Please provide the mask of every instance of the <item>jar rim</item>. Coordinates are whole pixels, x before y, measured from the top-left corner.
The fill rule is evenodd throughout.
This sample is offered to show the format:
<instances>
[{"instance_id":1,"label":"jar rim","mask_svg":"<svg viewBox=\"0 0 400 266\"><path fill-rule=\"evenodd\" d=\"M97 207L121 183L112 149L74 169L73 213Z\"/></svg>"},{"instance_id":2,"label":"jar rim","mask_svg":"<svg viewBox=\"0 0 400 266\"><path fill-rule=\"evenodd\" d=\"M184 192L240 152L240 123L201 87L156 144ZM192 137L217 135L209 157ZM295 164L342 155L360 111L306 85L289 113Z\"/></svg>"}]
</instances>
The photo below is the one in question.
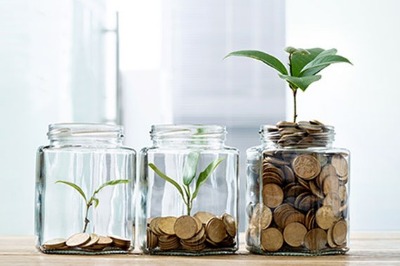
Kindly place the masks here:
<instances>
[{"instance_id":1,"label":"jar rim","mask_svg":"<svg viewBox=\"0 0 400 266\"><path fill-rule=\"evenodd\" d=\"M173 138L180 137L201 138L224 138L226 134L226 127L219 125L197 124L159 124L157 125L152 125L150 135L152 139L157 138Z\"/></svg>"},{"instance_id":2,"label":"jar rim","mask_svg":"<svg viewBox=\"0 0 400 266\"><path fill-rule=\"evenodd\" d=\"M119 125L112 124L96 123L53 123L48 126L48 131L47 135L50 140L55 140L73 138L97 138L112 139L116 138L119 139L124 137L123 132L123 126Z\"/></svg>"}]
</instances>

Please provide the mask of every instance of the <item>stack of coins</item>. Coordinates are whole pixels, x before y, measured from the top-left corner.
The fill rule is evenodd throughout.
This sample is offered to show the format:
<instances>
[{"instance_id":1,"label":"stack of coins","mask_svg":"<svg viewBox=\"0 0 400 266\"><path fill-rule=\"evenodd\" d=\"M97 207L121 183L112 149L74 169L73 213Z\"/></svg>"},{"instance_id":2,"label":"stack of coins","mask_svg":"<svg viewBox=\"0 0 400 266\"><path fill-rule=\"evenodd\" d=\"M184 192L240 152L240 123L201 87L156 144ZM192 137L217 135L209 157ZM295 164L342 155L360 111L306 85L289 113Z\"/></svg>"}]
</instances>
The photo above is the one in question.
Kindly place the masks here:
<instances>
[{"instance_id":1,"label":"stack of coins","mask_svg":"<svg viewBox=\"0 0 400 266\"><path fill-rule=\"evenodd\" d=\"M150 251L154 250L167 251L173 250L200 251L210 248L227 248L236 246L235 237L237 232L237 228L235 220L231 215L225 213L220 218L209 212L198 212L192 216L185 215L178 217L156 217L149 220L147 231L147 246Z\"/></svg>"},{"instance_id":2,"label":"stack of coins","mask_svg":"<svg viewBox=\"0 0 400 266\"><path fill-rule=\"evenodd\" d=\"M348 163L348 154L331 151L322 152L304 149L264 150L262 162L260 164L260 176L258 184L261 188L259 197L261 201L253 201L248 209L249 224L246 237L248 249L255 250L259 247L265 253L281 251L306 252L312 253L332 249L342 250L346 248L348 232L347 217L347 206L348 196L347 187L349 170ZM252 181L255 188L256 182ZM318 126L314 126L316 131Z\"/></svg>"},{"instance_id":3,"label":"stack of coins","mask_svg":"<svg viewBox=\"0 0 400 266\"><path fill-rule=\"evenodd\" d=\"M44 251L59 250L71 250L78 251L82 250L89 251L98 251L114 249L129 250L131 246L131 241L117 236L103 236L95 234L82 233L78 233L71 236L67 239L59 238L50 240L45 242L42 246Z\"/></svg>"},{"instance_id":4,"label":"stack of coins","mask_svg":"<svg viewBox=\"0 0 400 266\"><path fill-rule=\"evenodd\" d=\"M276 126L270 126L265 128L267 131L271 140L276 143L283 147L296 147L300 148L309 147L311 143L315 147L324 147L328 142L330 137L329 134L331 127L327 126L316 120L310 121L301 121L296 123L292 122L282 121L277 123Z\"/></svg>"}]
</instances>

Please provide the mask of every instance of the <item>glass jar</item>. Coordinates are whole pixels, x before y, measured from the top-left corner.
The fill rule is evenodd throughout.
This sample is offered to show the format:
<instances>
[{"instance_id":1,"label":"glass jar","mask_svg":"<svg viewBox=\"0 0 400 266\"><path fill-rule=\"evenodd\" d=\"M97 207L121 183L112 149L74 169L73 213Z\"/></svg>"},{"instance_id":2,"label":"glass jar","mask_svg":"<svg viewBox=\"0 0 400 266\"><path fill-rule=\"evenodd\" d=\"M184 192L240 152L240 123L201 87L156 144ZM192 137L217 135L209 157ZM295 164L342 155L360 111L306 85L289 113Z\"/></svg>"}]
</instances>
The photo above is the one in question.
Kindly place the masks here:
<instances>
[{"instance_id":1,"label":"glass jar","mask_svg":"<svg viewBox=\"0 0 400 266\"><path fill-rule=\"evenodd\" d=\"M140 156L140 196L141 212L137 216L139 220L138 225L140 229L139 242L143 251L152 254L177 255L233 254L238 248L237 220L238 196L238 149L226 147L224 143L226 132L225 127L213 125L152 125L151 136L153 143L152 147L142 149Z\"/></svg>"},{"instance_id":2,"label":"glass jar","mask_svg":"<svg viewBox=\"0 0 400 266\"><path fill-rule=\"evenodd\" d=\"M37 238L36 247L44 253L73 254L103 254L126 253L134 248L134 227L133 192L135 184L136 152L132 149L122 146L123 130L121 126L101 124L68 124L53 124L49 126L48 137L51 144L39 148L37 154L35 209L35 229Z\"/></svg>"},{"instance_id":3,"label":"glass jar","mask_svg":"<svg viewBox=\"0 0 400 266\"><path fill-rule=\"evenodd\" d=\"M334 128L315 121L306 122L302 121L297 123L281 122L274 126L262 126L260 132L262 144L247 150L247 189L246 193L247 211L246 247L250 252L268 255L316 255L343 254L348 251L349 235L349 210L348 206L349 184L349 163L350 155L349 150L331 147L334 139Z\"/></svg>"}]
</instances>

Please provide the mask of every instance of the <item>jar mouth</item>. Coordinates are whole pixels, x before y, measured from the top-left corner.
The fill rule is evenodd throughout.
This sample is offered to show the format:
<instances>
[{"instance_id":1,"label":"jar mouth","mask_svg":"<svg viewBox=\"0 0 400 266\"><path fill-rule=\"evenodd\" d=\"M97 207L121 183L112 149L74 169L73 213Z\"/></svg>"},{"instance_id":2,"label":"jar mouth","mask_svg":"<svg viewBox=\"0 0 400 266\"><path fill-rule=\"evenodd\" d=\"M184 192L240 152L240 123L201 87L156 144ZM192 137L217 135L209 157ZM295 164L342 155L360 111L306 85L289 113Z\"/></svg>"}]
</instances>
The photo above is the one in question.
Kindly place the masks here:
<instances>
[{"instance_id":1,"label":"jar mouth","mask_svg":"<svg viewBox=\"0 0 400 266\"><path fill-rule=\"evenodd\" d=\"M260 128L260 136L262 141L267 144L273 144L281 147L298 148L321 147L325 147L331 145L334 140L335 132L333 126L326 125L318 121L315 120L311 121L300 121L296 123L283 121L279 122L275 125L262 125Z\"/></svg>"},{"instance_id":2,"label":"jar mouth","mask_svg":"<svg viewBox=\"0 0 400 266\"><path fill-rule=\"evenodd\" d=\"M124 137L123 132L123 127L119 125L106 124L96 123L55 123L49 125L47 135L50 140L56 140L77 138L82 139L90 138L113 139L120 139Z\"/></svg>"},{"instance_id":3,"label":"jar mouth","mask_svg":"<svg viewBox=\"0 0 400 266\"><path fill-rule=\"evenodd\" d=\"M153 125L151 129L150 134L152 139L157 138L166 138L164 139L173 138L191 138L195 139L202 138L220 138L224 139L226 134L226 129L224 126L216 125L191 124L175 125L177 124L167 124L165 125Z\"/></svg>"}]
</instances>

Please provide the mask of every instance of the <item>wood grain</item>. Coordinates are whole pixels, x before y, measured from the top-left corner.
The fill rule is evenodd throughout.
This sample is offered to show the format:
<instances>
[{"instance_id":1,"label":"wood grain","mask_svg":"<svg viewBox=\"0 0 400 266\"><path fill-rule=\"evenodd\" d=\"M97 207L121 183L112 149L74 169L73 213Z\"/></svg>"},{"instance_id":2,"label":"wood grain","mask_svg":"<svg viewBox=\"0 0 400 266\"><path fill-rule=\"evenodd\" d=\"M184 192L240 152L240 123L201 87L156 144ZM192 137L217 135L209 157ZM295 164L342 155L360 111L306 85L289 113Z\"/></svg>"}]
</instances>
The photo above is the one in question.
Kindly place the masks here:
<instances>
[{"instance_id":1,"label":"wood grain","mask_svg":"<svg viewBox=\"0 0 400 266\"><path fill-rule=\"evenodd\" d=\"M193 266L198 265L230 265L249 265L253 266L264 265L364 265L400 265L400 232L370 232L366 233L355 233L351 234L350 250L347 255L333 256L307 257L269 256L253 255L244 250L244 244L241 245L241 250L235 255L192 257L164 256L154 256L144 255L137 252L127 255L82 256L72 255L46 255L39 252L35 249L34 242L34 237L30 236L24 237L0 237L0 265L10 265L14 266L25 265L94 265L98 266L107 265L115 265L119 266L130 265L161 265L172 266L189 265Z\"/></svg>"}]
</instances>

